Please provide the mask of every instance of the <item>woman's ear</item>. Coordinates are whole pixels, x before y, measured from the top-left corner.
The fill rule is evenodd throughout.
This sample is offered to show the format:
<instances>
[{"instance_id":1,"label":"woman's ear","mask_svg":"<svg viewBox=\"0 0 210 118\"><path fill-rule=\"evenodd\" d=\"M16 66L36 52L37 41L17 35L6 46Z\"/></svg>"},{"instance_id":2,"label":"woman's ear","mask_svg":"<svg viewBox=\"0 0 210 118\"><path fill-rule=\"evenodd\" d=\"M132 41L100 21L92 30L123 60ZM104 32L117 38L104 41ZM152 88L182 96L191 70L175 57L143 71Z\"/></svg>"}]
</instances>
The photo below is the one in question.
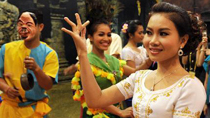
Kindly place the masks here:
<instances>
[{"instance_id":1,"label":"woman's ear","mask_svg":"<svg viewBox=\"0 0 210 118\"><path fill-rule=\"evenodd\" d=\"M182 38L181 36L180 47L184 47L186 44L189 38L189 35L188 34L184 35Z\"/></svg>"},{"instance_id":2,"label":"woman's ear","mask_svg":"<svg viewBox=\"0 0 210 118\"><path fill-rule=\"evenodd\" d=\"M133 34L130 33L128 34L130 39L134 38L133 37Z\"/></svg>"},{"instance_id":3,"label":"woman's ear","mask_svg":"<svg viewBox=\"0 0 210 118\"><path fill-rule=\"evenodd\" d=\"M90 41L91 45L93 41L93 37L90 35L88 35L88 37Z\"/></svg>"},{"instance_id":4,"label":"woman's ear","mask_svg":"<svg viewBox=\"0 0 210 118\"><path fill-rule=\"evenodd\" d=\"M88 37L91 41L92 40L92 36L88 34L87 38Z\"/></svg>"}]
</instances>

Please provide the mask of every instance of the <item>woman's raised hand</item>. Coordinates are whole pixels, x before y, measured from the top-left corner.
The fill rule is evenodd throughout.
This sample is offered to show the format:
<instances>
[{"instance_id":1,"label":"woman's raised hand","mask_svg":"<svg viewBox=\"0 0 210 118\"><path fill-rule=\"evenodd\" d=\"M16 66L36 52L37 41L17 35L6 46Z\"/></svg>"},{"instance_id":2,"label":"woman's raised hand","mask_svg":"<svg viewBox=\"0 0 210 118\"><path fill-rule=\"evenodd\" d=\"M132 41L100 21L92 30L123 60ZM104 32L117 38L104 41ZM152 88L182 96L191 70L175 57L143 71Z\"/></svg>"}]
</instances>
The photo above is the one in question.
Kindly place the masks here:
<instances>
[{"instance_id":1,"label":"woman's raised hand","mask_svg":"<svg viewBox=\"0 0 210 118\"><path fill-rule=\"evenodd\" d=\"M65 32L70 35L71 35L72 39L73 38L77 51L78 56L82 55L83 54L87 54L86 41L85 35L86 33L86 27L89 23L89 21L87 21L83 24L82 25L80 17L78 13L76 13L75 16L76 17L77 25L70 20L66 17L64 17L64 20L72 27L72 31L65 28L60 29Z\"/></svg>"}]
</instances>

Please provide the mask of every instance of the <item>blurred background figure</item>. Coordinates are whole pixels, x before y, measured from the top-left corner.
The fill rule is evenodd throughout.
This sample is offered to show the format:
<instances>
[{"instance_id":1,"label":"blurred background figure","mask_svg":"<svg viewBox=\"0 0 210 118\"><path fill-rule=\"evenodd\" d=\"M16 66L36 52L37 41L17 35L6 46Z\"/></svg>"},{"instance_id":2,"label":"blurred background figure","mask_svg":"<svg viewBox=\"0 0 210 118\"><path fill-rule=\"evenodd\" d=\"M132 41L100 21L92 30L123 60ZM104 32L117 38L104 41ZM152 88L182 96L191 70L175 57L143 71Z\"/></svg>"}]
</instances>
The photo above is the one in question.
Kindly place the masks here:
<instances>
[{"instance_id":1,"label":"blurred background figure","mask_svg":"<svg viewBox=\"0 0 210 118\"><path fill-rule=\"evenodd\" d=\"M150 66L152 62L148 57L146 50L143 46L138 46L139 43L142 43L144 36L144 29L141 22L138 20L131 20L124 23L124 25L122 27L122 31L124 34L125 39L124 40L124 45L123 49L121 53L121 59L126 60L127 65L133 68L137 68L141 66L143 70L144 69L148 69Z\"/></svg>"},{"instance_id":2,"label":"blurred background figure","mask_svg":"<svg viewBox=\"0 0 210 118\"><path fill-rule=\"evenodd\" d=\"M144 29L142 23L138 20L131 20L124 23L121 30L124 35L124 46L121 53L121 59L125 60L127 65L133 68L148 69L150 66L152 62L149 58L147 54L147 53L146 49L142 46L137 47L139 43L142 43L144 36ZM132 106L132 98L126 100L126 107L128 107ZM125 76L124 78L126 78Z\"/></svg>"},{"instance_id":3,"label":"blurred background figure","mask_svg":"<svg viewBox=\"0 0 210 118\"><path fill-rule=\"evenodd\" d=\"M183 55L181 58L181 63L185 70L194 75L200 79L202 83L204 83L205 77L205 73L204 69L202 65L206 56L206 50L208 47L208 42L207 37L202 35L202 32L205 31L206 31L205 24L198 15L190 11L188 11L189 17L190 15L191 21L193 21L194 22L193 27L194 33L198 34L197 37L193 37L199 40L196 40L198 41L193 43L199 44L198 45L196 49L196 50L191 51L188 55Z\"/></svg>"}]
</instances>

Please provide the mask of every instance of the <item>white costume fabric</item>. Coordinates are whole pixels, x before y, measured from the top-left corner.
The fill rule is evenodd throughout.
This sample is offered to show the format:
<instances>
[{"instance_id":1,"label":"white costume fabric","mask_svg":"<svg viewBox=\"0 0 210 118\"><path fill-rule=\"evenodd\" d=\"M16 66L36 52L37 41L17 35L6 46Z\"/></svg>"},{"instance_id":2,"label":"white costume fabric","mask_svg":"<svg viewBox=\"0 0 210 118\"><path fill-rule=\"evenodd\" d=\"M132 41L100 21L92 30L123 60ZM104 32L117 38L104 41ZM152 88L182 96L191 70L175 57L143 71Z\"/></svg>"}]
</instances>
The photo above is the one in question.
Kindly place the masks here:
<instances>
[{"instance_id":1,"label":"white costume fabric","mask_svg":"<svg viewBox=\"0 0 210 118\"><path fill-rule=\"evenodd\" d=\"M116 54L120 54L122 50L122 42L121 38L118 34L112 33L111 34L112 42L109 48L107 48L109 49L105 51L105 54L111 55ZM86 41L87 49L89 54L92 50L92 44L90 42L89 37Z\"/></svg>"},{"instance_id":2,"label":"white costume fabric","mask_svg":"<svg viewBox=\"0 0 210 118\"><path fill-rule=\"evenodd\" d=\"M141 51L140 52L134 51L132 48L128 47L124 47L122 50L121 55L121 59L126 60L126 61L130 60L135 62L135 66L136 68L138 67L148 59L147 54L147 52L145 48L141 46L137 48Z\"/></svg>"},{"instance_id":3,"label":"white costume fabric","mask_svg":"<svg viewBox=\"0 0 210 118\"><path fill-rule=\"evenodd\" d=\"M133 107L133 113L135 117L136 118L199 118L206 100L206 95L205 90L202 84L195 76L191 75L187 75L183 77L175 83L169 87L161 90L153 91L148 90L145 86L145 80L147 77L152 71L153 70L141 70L143 71L138 71L129 76L128 78L118 83L117 86L126 99L133 97L132 105Z\"/></svg>"}]
</instances>

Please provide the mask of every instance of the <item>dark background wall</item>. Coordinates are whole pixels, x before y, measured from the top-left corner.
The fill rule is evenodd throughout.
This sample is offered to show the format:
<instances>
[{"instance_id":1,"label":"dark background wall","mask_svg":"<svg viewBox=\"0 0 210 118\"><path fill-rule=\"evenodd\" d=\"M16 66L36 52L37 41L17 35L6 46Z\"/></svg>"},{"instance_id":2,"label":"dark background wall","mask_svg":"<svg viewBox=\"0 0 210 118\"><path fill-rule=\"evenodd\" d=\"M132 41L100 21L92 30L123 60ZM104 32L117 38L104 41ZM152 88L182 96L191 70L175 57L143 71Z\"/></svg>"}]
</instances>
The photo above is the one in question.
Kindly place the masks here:
<instances>
[{"instance_id":1,"label":"dark background wall","mask_svg":"<svg viewBox=\"0 0 210 118\"><path fill-rule=\"evenodd\" d=\"M210 0L163 0L161 1L172 3L180 6L187 10L193 11L197 13L200 13L210 10Z\"/></svg>"},{"instance_id":2,"label":"dark background wall","mask_svg":"<svg viewBox=\"0 0 210 118\"><path fill-rule=\"evenodd\" d=\"M75 21L74 13L78 12L78 10L77 1L82 1L84 0L8 0L8 2L18 7L20 12L26 10L30 8L38 8L42 10L44 14L44 21L45 27L42 33L42 38L41 40L45 41L45 39L53 38L51 33L52 28L51 19L51 13L58 13L68 17L72 20ZM124 6L123 11L118 14L116 25L118 30L114 31L117 33L120 33L121 27L124 22L128 20L137 19L141 20L144 26L146 27L145 21L148 13L149 12L152 5L156 3L156 1L154 0L140 0L141 6L141 14L139 17L138 12L136 0L119 0L123 5ZM70 36L64 33L63 32L64 39L64 43L65 55L69 65L75 63L76 63L76 59L75 59L77 55L74 43ZM50 4L55 5L59 5L60 8L67 8L65 9L57 9L55 10L50 8ZM70 28L67 24L67 23L63 21L64 28L65 27ZM62 1L68 1L66 2L60 2ZM64 3L66 4L61 4Z\"/></svg>"},{"instance_id":3,"label":"dark background wall","mask_svg":"<svg viewBox=\"0 0 210 118\"><path fill-rule=\"evenodd\" d=\"M61 14L62 16L66 16L70 18L71 20L75 21L75 19L74 14L79 11L78 10L77 2L80 1L84 1L82 0L8 0L8 2L18 7L20 12L30 8L39 8L43 11L44 15L44 20L45 26L44 30L42 34L42 39L40 39L44 41L47 39L52 39L52 28L51 19L53 14ZM117 30L115 32L119 34L123 23L128 20L137 19L141 20L142 24L143 23L144 27L146 27L146 20L149 12L151 8L156 2L156 0L140 0L141 6L141 13L142 14L138 15L138 10L136 0L119 0L123 5L124 6L123 11L119 13L118 17L116 19L117 21L115 25L117 26ZM161 0L168 2L176 4L188 10L197 12L201 14L204 21L207 23L208 27L208 34L210 30L209 25L210 27L210 0ZM74 43L70 36L64 33L63 34L63 41L65 57L68 62L69 65L75 63L76 63L76 59L75 59L77 55ZM67 24L67 23L62 20L61 20L63 24L64 27L70 28ZM54 7L56 8L52 8L52 4Z\"/></svg>"},{"instance_id":4,"label":"dark background wall","mask_svg":"<svg viewBox=\"0 0 210 118\"><path fill-rule=\"evenodd\" d=\"M141 20L142 24L143 22L144 27L146 27L146 22L145 22L149 12L151 8L156 2L155 0L140 0L141 8L141 13L139 17L138 13L138 9L136 0L121 0L119 1L123 4L124 8L122 12L120 12L118 18L119 22L118 26L119 24L119 32L120 30L122 25L125 21L130 20L136 19Z\"/></svg>"},{"instance_id":5,"label":"dark background wall","mask_svg":"<svg viewBox=\"0 0 210 118\"><path fill-rule=\"evenodd\" d=\"M183 8L189 11L193 11L193 12L201 14L202 19L207 25L208 36L209 34L210 36L210 0L164 0L162 1L167 2L175 4L182 7Z\"/></svg>"}]
</instances>

